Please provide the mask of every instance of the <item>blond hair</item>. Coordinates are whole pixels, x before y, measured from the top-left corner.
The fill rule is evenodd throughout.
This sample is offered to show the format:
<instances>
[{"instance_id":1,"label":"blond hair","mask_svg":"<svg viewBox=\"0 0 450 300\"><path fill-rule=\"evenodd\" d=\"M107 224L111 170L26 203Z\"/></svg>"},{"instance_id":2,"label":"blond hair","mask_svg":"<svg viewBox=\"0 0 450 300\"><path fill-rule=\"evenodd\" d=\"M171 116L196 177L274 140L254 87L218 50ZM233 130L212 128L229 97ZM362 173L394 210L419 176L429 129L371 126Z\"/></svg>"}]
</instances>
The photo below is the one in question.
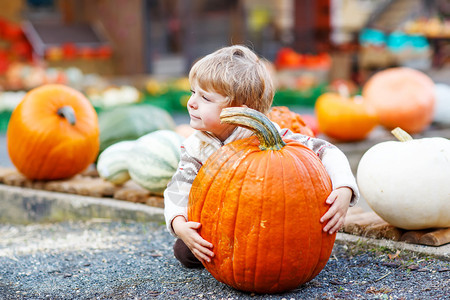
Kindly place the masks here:
<instances>
[{"instance_id":1,"label":"blond hair","mask_svg":"<svg viewBox=\"0 0 450 300\"><path fill-rule=\"evenodd\" d=\"M266 66L267 62L265 59L259 57L251 50L245 46L237 45L222 48L204 57L195 63L191 69L189 75L190 84L196 84L204 90L211 90L224 96L229 98L228 106L240 106L244 105L264 113L268 112L272 104L274 93L274 85L269 71Z\"/></svg>"}]
</instances>

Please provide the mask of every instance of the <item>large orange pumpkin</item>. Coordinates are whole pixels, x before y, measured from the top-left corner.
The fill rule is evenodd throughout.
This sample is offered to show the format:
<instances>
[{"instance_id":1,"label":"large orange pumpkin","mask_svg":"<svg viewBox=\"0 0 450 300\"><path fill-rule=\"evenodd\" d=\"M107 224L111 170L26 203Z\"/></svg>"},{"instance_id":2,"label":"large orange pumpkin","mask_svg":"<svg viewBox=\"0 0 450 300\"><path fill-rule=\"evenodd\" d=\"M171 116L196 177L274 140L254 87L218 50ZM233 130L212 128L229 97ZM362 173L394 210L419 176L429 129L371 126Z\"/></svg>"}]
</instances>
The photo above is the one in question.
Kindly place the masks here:
<instances>
[{"instance_id":1,"label":"large orange pumpkin","mask_svg":"<svg viewBox=\"0 0 450 300\"><path fill-rule=\"evenodd\" d=\"M11 161L20 172L29 179L46 180L68 178L80 172L89 166L97 156L99 148L99 133L97 115L89 100L81 93L67 86L55 84L39 86L28 92L24 98L14 110L9 121L7 132L7 148Z\"/></svg>"},{"instance_id":2,"label":"large orange pumpkin","mask_svg":"<svg viewBox=\"0 0 450 300\"><path fill-rule=\"evenodd\" d=\"M325 266L331 253L336 234L331 235L323 232L323 225L318 221L329 207L325 202L331 191L331 181L323 165L315 153L308 148L293 140L282 140L276 129L267 117L249 108L224 108L221 115L222 122L243 126L255 131L256 136L233 142L224 146L209 158L200 170L193 184L189 198L188 220L201 222L200 235L212 243L215 255L210 263L205 263L206 269L218 280L240 290L261 293L277 293L293 289L315 277Z\"/></svg>"},{"instance_id":3,"label":"large orange pumpkin","mask_svg":"<svg viewBox=\"0 0 450 300\"><path fill-rule=\"evenodd\" d=\"M360 96L349 97L349 96L336 93L324 93L316 100L315 109L320 131L330 137L340 141L356 141L365 139L378 123L377 113L372 107L362 100Z\"/></svg>"},{"instance_id":4,"label":"large orange pumpkin","mask_svg":"<svg viewBox=\"0 0 450 300\"><path fill-rule=\"evenodd\" d=\"M313 137L315 136L312 130L306 123L303 119L301 115L292 111L286 106L276 106L271 108L271 110L268 114L269 119L273 121L278 124L282 128L289 128L292 132L307 135Z\"/></svg>"},{"instance_id":5,"label":"large orange pumpkin","mask_svg":"<svg viewBox=\"0 0 450 300\"><path fill-rule=\"evenodd\" d=\"M403 67L391 68L378 72L369 79L364 86L362 92L364 99L376 109L381 125L390 130L399 127L410 133L418 133L424 130L431 124L434 115L435 97L434 83L430 77L424 73L417 70Z\"/></svg>"}]
</instances>

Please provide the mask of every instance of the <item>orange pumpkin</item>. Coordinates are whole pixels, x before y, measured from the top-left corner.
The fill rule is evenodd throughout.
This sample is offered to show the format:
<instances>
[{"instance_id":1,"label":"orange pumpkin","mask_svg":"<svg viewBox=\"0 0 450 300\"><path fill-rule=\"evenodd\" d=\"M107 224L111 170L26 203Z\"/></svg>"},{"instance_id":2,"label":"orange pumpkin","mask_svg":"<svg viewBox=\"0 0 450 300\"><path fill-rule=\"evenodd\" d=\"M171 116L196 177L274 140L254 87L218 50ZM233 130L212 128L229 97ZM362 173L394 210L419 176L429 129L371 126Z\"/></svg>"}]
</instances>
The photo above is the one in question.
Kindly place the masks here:
<instances>
[{"instance_id":1,"label":"orange pumpkin","mask_svg":"<svg viewBox=\"0 0 450 300\"><path fill-rule=\"evenodd\" d=\"M303 62L303 57L302 55L291 48L284 47L286 48L281 48L276 55L275 64L278 69L289 68L297 68L301 66Z\"/></svg>"},{"instance_id":2,"label":"orange pumpkin","mask_svg":"<svg viewBox=\"0 0 450 300\"><path fill-rule=\"evenodd\" d=\"M97 156L99 148L99 133L97 115L89 100L81 93L67 86L55 84L50 84L36 88L28 92L24 98L14 110L9 121L7 132L7 147L11 161L20 172L29 179L46 180L68 178L80 172L89 166Z\"/></svg>"},{"instance_id":3,"label":"orange pumpkin","mask_svg":"<svg viewBox=\"0 0 450 300\"><path fill-rule=\"evenodd\" d=\"M281 138L276 129L266 116L248 108L235 107L224 109L221 114L222 122L243 126L255 131L256 136L233 142L224 146L209 158L200 170L193 183L189 199L188 220L202 223L199 234L214 245L213 250L215 254L210 263L205 263L206 269L218 280L240 290L261 293L277 293L293 289L315 277L325 266L333 248L335 236L323 232L323 225L319 220L329 207L325 202L331 191L331 181L322 163L314 152L296 141Z\"/></svg>"},{"instance_id":4,"label":"orange pumpkin","mask_svg":"<svg viewBox=\"0 0 450 300\"><path fill-rule=\"evenodd\" d=\"M307 135L313 137L315 136L311 128L306 124L301 115L289 110L289 108L285 106L277 106L272 108L268 115L269 119L278 124L282 128L289 128L292 132Z\"/></svg>"},{"instance_id":5,"label":"orange pumpkin","mask_svg":"<svg viewBox=\"0 0 450 300\"><path fill-rule=\"evenodd\" d=\"M315 109L320 131L330 137L340 141L358 141L366 138L371 131L375 128L378 123L377 116L375 110L362 100L360 96L349 97L335 93L324 93L316 100Z\"/></svg>"},{"instance_id":6,"label":"orange pumpkin","mask_svg":"<svg viewBox=\"0 0 450 300\"><path fill-rule=\"evenodd\" d=\"M417 70L403 67L392 68L381 71L372 76L366 83L363 88L362 94L365 100L375 108L379 117L380 124L390 130L397 127L401 128L409 133L418 133L424 130L431 124L434 115L435 99L434 83L429 76Z\"/></svg>"}]
</instances>

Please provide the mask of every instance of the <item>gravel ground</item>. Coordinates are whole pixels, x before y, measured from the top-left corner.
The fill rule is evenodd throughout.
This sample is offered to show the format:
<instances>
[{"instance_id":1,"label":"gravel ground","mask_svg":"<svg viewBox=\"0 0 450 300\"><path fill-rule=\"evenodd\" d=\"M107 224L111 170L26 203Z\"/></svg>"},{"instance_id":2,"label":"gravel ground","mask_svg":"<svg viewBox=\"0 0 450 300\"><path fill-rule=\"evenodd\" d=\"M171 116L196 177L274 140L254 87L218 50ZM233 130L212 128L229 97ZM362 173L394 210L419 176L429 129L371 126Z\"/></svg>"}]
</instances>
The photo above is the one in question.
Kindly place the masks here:
<instances>
[{"instance_id":1,"label":"gravel ground","mask_svg":"<svg viewBox=\"0 0 450 300\"><path fill-rule=\"evenodd\" d=\"M362 243L350 244L336 244L328 264L320 274L310 282L290 292L276 295L257 295L239 292L217 281L205 270L183 268L173 256L172 251L173 238L166 231L165 226L153 223L111 222L102 218L86 222L77 222L50 224L18 225L0 224L0 299L213 299L416 299L443 299L450 294L450 262L403 251L399 252L381 247L374 248Z\"/></svg>"}]
</instances>

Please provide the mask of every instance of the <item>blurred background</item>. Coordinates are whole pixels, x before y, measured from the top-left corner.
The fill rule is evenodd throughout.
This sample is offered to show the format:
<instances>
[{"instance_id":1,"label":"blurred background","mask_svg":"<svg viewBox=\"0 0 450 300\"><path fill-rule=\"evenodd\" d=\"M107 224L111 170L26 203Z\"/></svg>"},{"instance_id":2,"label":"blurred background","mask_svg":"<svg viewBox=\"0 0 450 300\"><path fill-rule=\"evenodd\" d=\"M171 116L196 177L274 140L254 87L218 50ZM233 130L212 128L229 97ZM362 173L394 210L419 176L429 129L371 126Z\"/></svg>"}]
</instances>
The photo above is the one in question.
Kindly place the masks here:
<instances>
[{"instance_id":1,"label":"blurred background","mask_svg":"<svg viewBox=\"0 0 450 300\"><path fill-rule=\"evenodd\" d=\"M187 122L186 103L190 93L187 75L191 65L196 59L221 47L233 44L245 44L270 61L277 89L273 105L285 105L297 111L313 113L315 101L337 81L343 81L356 93L376 71L397 66L405 66L417 69L431 76L434 82L446 84L450 81L450 1L442 0L242 0L0 0L0 136L4 145L4 137L11 112L27 91L45 83L61 83L69 85L85 93L99 113L111 107L146 102L163 108L176 117L178 123Z\"/></svg>"}]
</instances>

